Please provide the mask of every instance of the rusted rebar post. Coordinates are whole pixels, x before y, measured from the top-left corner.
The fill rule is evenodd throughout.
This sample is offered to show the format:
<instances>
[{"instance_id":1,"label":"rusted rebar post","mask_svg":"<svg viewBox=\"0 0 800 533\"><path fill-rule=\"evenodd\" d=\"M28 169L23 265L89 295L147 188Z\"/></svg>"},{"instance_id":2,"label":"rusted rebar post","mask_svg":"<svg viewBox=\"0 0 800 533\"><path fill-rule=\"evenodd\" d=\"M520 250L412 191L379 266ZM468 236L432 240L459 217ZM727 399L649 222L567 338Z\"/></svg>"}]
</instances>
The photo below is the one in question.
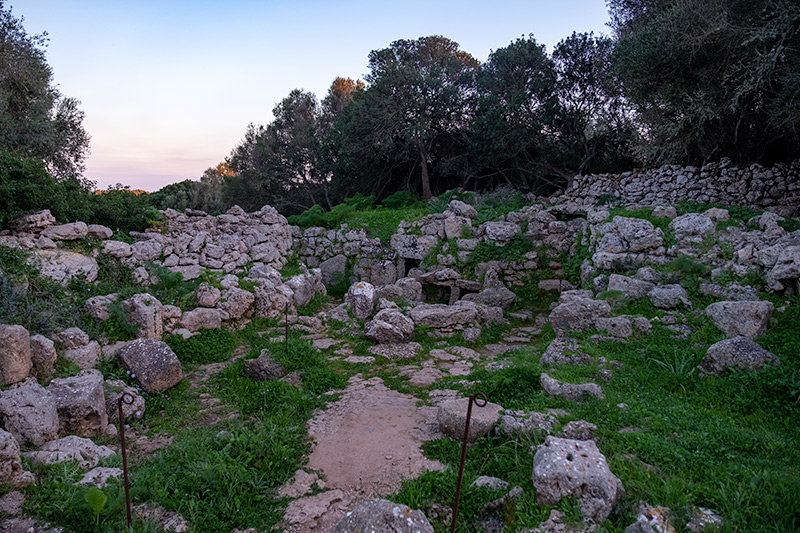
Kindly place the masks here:
<instances>
[{"instance_id":1,"label":"rusted rebar post","mask_svg":"<svg viewBox=\"0 0 800 533\"><path fill-rule=\"evenodd\" d=\"M285 345L285 355L288 356L288 344L289 330L288 315L289 305L288 300L285 307L285 333L284 337Z\"/></svg>"},{"instance_id":2,"label":"rusted rebar post","mask_svg":"<svg viewBox=\"0 0 800 533\"><path fill-rule=\"evenodd\" d=\"M473 403L480 407L484 407L488 402L486 396L482 393L477 393L469 396L468 408L466 417L464 435L462 443L462 449L457 482L455 501L453 507L453 513L450 531L451 533L455 532L460 496L468 442L469 438L469 432L472 407Z\"/></svg>"},{"instance_id":3,"label":"rusted rebar post","mask_svg":"<svg viewBox=\"0 0 800 533\"><path fill-rule=\"evenodd\" d=\"M127 525L130 527L132 523L132 517L129 487L129 482L126 445L125 436L125 419L123 413L123 404L132 405L135 399L134 396L127 392L123 392L117 399L118 407L118 416L120 427L119 433L120 437L121 451L123 463L123 471L127 518Z\"/></svg>"}]
</instances>

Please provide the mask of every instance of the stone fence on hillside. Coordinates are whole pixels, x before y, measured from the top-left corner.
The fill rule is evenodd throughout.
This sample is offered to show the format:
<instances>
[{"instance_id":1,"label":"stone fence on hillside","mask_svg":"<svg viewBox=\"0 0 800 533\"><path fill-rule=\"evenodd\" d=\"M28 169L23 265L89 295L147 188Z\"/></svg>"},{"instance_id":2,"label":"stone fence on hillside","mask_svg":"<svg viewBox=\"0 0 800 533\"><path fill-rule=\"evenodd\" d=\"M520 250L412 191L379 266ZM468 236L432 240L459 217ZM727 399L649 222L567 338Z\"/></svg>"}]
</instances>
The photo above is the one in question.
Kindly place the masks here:
<instances>
[{"instance_id":1,"label":"stone fence on hillside","mask_svg":"<svg viewBox=\"0 0 800 533\"><path fill-rule=\"evenodd\" d=\"M772 207L782 207L788 210L800 208L800 160L767 168L756 164L742 168L732 166L729 160L723 158L720 162L709 163L701 167L668 165L655 169L627 172L620 174L604 174L575 176L573 184L560 196L564 199L586 204L593 204L603 197L617 197L627 203L672 205L682 201L693 201L701 203L717 203L765 208Z\"/></svg>"}]
</instances>

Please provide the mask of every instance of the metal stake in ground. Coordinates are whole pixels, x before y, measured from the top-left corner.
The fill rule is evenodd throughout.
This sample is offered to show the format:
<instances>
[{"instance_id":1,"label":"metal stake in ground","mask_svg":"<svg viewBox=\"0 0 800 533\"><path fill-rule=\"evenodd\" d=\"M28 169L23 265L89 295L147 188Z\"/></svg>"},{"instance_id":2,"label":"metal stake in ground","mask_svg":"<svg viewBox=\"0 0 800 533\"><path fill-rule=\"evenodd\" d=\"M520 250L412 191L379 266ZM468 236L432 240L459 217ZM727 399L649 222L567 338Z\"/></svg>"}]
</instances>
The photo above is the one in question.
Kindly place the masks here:
<instances>
[{"instance_id":1,"label":"metal stake in ground","mask_svg":"<svg viewBox=\"0 0 800 533\"><path fill-rule=\"evenodd\" d=\"M462 450L458 475L455 501L453 507L453 513L450 531L451 533L455 532L462 481L469 435L470 422L473 402L479 407L483 407L489 402L483 393L477 393L469 396L469 399L465 425L464 437L462 443Z\"/></svg>"},{"instance_id":2,"label":"metal stake in ground","mask_svg":"<svg viewBox=\"0 0 800 533\"><path fill-rule=\"evenodd\" d=\"M129 490L129 483L125 437L125 421L123 413L123 403L130 405L134 403L134 396L124 391L119 397L117 401L118 405L118 416L120 427L119 432L123 465L124 485L126 502L127 520L128 528L132 523L132 518L130 497Z\"/></svg>"},{"instance_id":3,"label":"metal stake in ground","mask_svg":"<svg viewBox=\"0 0 800 533\"><path fill-rule=\"evenodd\" d=\"M289 304L287 301L285 309L285 336L284 334L285 340L285 355L288 356L288 343L289 331L288 316Z\"/></svg>"}]
</instances>

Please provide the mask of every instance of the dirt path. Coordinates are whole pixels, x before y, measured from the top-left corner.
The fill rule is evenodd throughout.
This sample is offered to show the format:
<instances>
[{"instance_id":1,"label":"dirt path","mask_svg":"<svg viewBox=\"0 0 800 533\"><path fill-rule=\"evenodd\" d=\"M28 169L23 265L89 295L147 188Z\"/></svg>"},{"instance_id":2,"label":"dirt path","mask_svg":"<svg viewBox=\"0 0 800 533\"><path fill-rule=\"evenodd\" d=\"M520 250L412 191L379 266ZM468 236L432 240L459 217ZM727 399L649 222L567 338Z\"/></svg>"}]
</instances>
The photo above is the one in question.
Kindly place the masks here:
<instances>
[{"instance_id":1,"label":"dirt path","mask_svg":"<svg viewBox=\"0 0 800 533\"><path fill-rule=\"evenodd\" d=\"M418 399L387 388L380 378L363 379L359 374L352 377L339 400L328 405L326 410L317 412L309 424L309 433L315 440L307 468L319 473L320 481L317 476L298 472L294 484L286 487L286 495L300 495L314 484L326 491L310 496L303 496L291 502L284 516L288 531L297 533L330 531L340 518L357 504L382 494L390 494L400 489L402 481L416 477L426 470L442 470L443 464L424 458L420 448L423 442L441 437L436 420L436 407L417 406Z\"/></svg>"}]
</instances>

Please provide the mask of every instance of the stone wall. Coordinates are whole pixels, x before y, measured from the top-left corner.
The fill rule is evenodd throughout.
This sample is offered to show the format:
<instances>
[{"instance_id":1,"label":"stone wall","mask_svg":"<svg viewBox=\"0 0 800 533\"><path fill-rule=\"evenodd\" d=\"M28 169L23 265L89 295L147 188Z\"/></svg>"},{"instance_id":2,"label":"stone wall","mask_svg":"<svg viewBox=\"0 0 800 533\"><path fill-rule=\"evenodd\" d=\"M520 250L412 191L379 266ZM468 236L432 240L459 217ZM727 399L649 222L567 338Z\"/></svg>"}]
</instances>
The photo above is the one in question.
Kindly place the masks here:
<instances>
[{"instance_id":1,"label":"stone wall","mask_svg":"<svg viewBox=\"0 0 800 533\"><path fill-rule=\"evenodd\" d=\"M585 204L593 204L601 197L605 195L621 198L624 202L654 205L672 205L682 201L694 201L702 203L721 203L727 205L751 206L760 208L777 207L800 208L800 160L787 165L780 164L768 169L756 164L742 168L732 166L729 160L724 159L719 162L707 164L701 167L668 165L655 169L635 171L611 175L607 174L576 176L572 185L561 196L560 200L578 201Z\"/></svg>"}]
</instances>

